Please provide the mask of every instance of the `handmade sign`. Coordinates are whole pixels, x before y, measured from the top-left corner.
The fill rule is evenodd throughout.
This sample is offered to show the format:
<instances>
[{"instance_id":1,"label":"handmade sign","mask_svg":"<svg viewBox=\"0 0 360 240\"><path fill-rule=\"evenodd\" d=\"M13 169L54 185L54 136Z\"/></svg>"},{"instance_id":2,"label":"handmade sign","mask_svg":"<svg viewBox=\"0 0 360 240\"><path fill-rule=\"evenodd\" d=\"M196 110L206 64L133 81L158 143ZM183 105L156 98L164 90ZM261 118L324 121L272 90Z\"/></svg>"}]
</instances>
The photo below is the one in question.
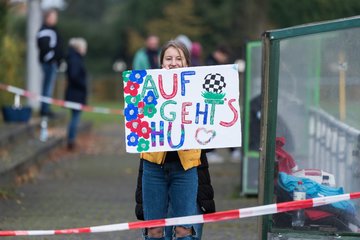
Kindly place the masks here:
<instances>
[{"instance_id":1,"label":"handmade sign","mask_svg":"<svg viewBox=\"0 0 360 240\"><path fill-rule=\"evenodd\" d=\"M241 146L241 127L239 103L239 82L237 65L219 65L215 66L192 67L188 68L148 70L131 70L123 72L125 108L124 107L126 151L131 153L165 151L171 151L187 149L199 149L212 148L235 147Z\"/></svg>"}]
</instances>

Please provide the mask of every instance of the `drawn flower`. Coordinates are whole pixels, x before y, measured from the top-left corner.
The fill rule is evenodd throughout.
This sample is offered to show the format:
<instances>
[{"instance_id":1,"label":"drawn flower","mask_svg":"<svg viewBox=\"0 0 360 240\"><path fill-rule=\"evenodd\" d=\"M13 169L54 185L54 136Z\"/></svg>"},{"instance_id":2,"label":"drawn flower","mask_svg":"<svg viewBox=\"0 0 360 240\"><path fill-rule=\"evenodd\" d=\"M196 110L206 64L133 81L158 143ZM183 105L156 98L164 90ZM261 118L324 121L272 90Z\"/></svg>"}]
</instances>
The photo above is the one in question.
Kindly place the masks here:
<instances>
[{"instance_id":1,"label":"drawn flower","mask_svg":"<svg viewBox=\"0 0 360 240\"><path fill-rule=\"evenodd\" d=\"M157 110L158 109L156 109L154 104L147 104L146 106L145 104L144 111L143 109L145 116L146 116L150 118L151 118L156 114Z\"/></svg>"},{"instance_id":2,"label":"drawn flower","mask_svg":"<svg viewBox=\"0 0 360 240\"><path fill-rule=\"evenodd\" d=\"M143 78L147 75L146 70L133 70L130 75L129 78L130 80L139 84L142 84L143 82Z\"/></svg>"},{"instance_id":3,"label":"drawn flower","mask_svg":"<svg viewBox=\"0 0 360 240\"><path fill-rule=\"evenodd\" d=\"M149 127L149 123L145 121L143 121L143 123L142 121L137 129L137 133L139 137L144 137L142 138L148 139L150 135L151 131L151 128Z\"/></svg>"},{"instance_id":4,"label":"drawn flower","mask_svg":"<svg viewBox=\"0 0 360 240\"><path fill-rule=\"evenodd\" d=\"M148 91L147 95L145 96L143 100L146 104L150 104L157 105L157 99L153 91Z\"/></svg>"},{"instance_id":5,"label":"drawn flower","mask_svg":"<svg viewBox=\"0 0 360 240\"><path fill-rule=\"evenodd\" d=\"M128 71L124 71L122 74L123 80L124 82L128 82L129 78L130 75L132 71L130 70L126 70Z\"/></svg>"},{"instance_id":6,"label":"drawn flower","mask_svg":"<svg viewBox=\"0 0 360 240\"><path fill-rule=\"evenodd\" d=\"M125 102L128 104L132 104L136 106L140 100L140 96L139 94L135 96L133 96L129 95L125 97Z\"/></svg>"},{"instance_id":7,"label":"drawn flower","mask_svg":"<svg viewBox=\"0 0 360 240\"><path fill-rule=\"evenodd\" d=\"M136 96L138 93L138 89L140 85L137 83L130 81L128 81L124 89L124 92L131 95L132 96Z\"/></svg>"},{"instance_id":8,"label":"drawn flower","mask_svg":"<svg viewBox=\"0 0 360 240\"><path fill-rule=\"evenodd\" d=\"M138 118L143 118L144 116L144 105L145 107L144 101L143 103L142 101L138 103Z\"/></svg>"},{"instance_id":9,"label":"drawn flower","mask_svg":"<svg viewBox=\"0 0 360 240\"><path fill-rule=\"evenodd\" d=\"M149 148L149 143L151 143L147 140L141 138L138 143L137 151L140 152L147 151Z\"/></svg>"},{"instance_id":10,"label":"drawn flower","mask_svg":"<svg viewBox=\"0 0 360 240\"><path fill-rule=\"evenodd\" d=\"M138 111L137 107L136 107L132 104L128 104L126 108L124 110L124 114L127 121L129 121L133 120L137 118Z\"/></svg>"},{"instance_id":11,"label":"drawn flower","mask_svg":"<svg viewBox=\"0 0 360 240\"><path fill-rule=\"evenodd\" d=\"M128 142L127 143L128 146L137 146L139 141L138 142L139 138L138 135L135 133L130 133L127 137Z\"/></svg>"},{"instance_id":12,"label":"drawn flower","mask_svg":"<svg viewBox=\"0 0 360 240\"><path fill-rule=\"evenodd\" d=\"M141 122L140 119L137 119L130 121L126 123L126 127L129 129L130 129L131 132L137 132L138 127L139 127Z\"/></svg>"}]
</instances>

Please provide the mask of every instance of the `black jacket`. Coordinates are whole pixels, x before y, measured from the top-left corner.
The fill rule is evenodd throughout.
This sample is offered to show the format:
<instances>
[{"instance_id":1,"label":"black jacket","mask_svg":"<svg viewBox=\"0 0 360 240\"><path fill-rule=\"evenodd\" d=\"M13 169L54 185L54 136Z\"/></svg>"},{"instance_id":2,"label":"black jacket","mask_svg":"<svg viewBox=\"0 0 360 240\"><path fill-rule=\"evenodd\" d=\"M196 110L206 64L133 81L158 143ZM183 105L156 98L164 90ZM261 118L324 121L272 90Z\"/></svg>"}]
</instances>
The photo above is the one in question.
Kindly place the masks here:
<instances>
[{"instance_id":1,"label":"black jacket","mask_svg":"<svg viewBox=\"0 0 360 240\"><path fill-rule=\"evenodd\" d=\"M40 29L37 34L37 43L39 50L39 61L42 63L51 63L55 62L59 64L61 60L63 57L63 46L61 37L56 27L51 27L44 25L40 28Z\"/></svg>"},{"instance_id":2,"label":"black jacket","mask_svg":"<svg viewBox=\"0 0 360 240\"><path fill-rule=\"evenodd\" d=\"M260 131L261 111L261 95L258 95L251 100L250 105L250 133L249 146L250 150L258 151L260 146Z\"/></svg>"},{"instance_id":3,"label":"black jacket","mask_svg":"<svg viewBox=\"0 0 360 240\"><path fill-rule=\"evenodd\" d=\"M205 63L207 65L218 65L220 64L214 57L212 53L211 55L210 55L206 58Z\"/></svg>"},{"instance_id":4,"label":"black jacket","mask_svg":"<svg viewBox=\"0 0 360 240\"><path fill-rule=\"evenodd\" d=\"M214 192L213 188L211 184L210 174L208 168L208 162L206 156L205 150L202 150L201 155L201 165L197 166L198 178L198 188L197 201L200 208L203 213L212 213L216 211L215 206L214 196ZM135 213L138 220L144 220L143 208L142 201L142 183L143 163L143 159L140 160L139 172L135 197L136 202Z\"/></svg>"},{"instance_id":5,"label":"black jacket","mask_svg":"<svg viewBox=\"0 0 360 240\"><path fill-rule=\"evenodd\" d=\"M83 59L81 55L72 48L69 48L68 55L66 59L67 65L67 85L65 93L65 100L79 103L86 104L87 94L87 75Z\"/></svg>"}]
</instances>

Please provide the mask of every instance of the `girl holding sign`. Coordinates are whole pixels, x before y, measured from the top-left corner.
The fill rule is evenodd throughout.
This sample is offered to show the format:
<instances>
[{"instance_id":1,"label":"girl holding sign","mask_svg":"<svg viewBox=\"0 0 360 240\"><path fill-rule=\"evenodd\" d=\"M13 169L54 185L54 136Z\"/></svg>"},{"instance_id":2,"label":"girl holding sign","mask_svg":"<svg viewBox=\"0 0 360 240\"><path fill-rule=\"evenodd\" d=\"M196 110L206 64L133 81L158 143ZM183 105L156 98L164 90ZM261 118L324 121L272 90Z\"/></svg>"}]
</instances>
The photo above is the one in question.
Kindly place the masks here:
<instances>
[{"instance_id":1,"label":"girl holding sign","mask_svg":"<svg viewBox=\"0 0 360 240\"><path fill-rule=\"evenodd\" d=\"M198 149L194 150L183 150L167 152L159 152L141 153L140 157L143 161L142 188L143 206L144 216L145 220L163 219L167 217L169 203L171 206L171 212L173 217L178 217L198 214L197 206L198 178L197 168L202 162L206 162L206 153ZM190 66L190 55L188 50L182 43L175 41L169 41L163 48L160 55L160 63L162 68L167 69L186 67ZM196 239L193 225L183 225L174 227L174 233L175 239L182 239L187 240ZM165 239L164 234L164 229L160 227L145 230L145 239Z\"/></svg>"}]
</instances>

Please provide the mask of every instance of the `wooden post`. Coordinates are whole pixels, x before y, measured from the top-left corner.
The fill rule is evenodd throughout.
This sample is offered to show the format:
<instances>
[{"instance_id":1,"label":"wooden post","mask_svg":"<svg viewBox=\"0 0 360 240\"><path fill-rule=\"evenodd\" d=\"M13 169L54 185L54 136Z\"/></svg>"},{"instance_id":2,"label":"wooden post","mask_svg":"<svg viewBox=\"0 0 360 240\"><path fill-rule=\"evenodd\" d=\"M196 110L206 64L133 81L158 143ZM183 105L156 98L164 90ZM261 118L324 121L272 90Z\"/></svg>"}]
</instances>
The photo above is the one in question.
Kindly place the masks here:
<instances>
[{"instance_id":1,"label":"wooden post","mask_svg":"<svg viewBox=\"0 0 360 240\"><path fill-rule=\"evenodd\" d=\"M345 56L344 52L340 52L339 55L339 118L341 121L345 121L346 117L346 74L347 64L345 61Z\"/></svg>"}]
</instances>

